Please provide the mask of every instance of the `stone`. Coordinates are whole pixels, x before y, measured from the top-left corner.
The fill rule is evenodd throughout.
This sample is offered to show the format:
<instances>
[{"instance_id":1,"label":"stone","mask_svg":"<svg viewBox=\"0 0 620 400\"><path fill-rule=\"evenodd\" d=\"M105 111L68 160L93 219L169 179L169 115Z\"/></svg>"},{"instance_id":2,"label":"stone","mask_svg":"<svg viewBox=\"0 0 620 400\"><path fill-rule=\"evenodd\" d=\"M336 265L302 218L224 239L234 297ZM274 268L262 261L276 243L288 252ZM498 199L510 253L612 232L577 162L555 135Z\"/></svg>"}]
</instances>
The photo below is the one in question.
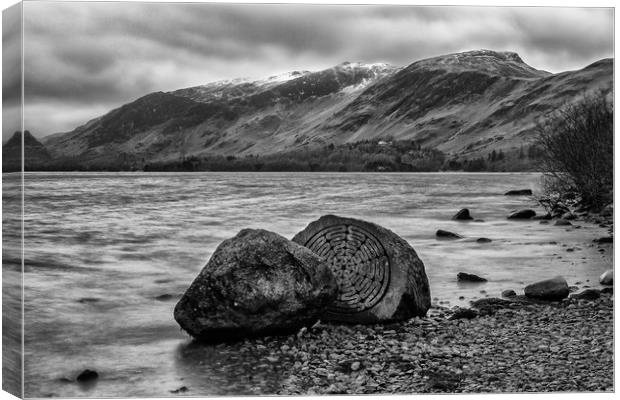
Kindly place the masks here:
<instances>
[{"instance_id":1,"label":"stone","mask_svg":"<svg viewBox=\"0 0 620 400\"><path fill-rule=\"evenodd\" d=\"M310 327L317 321L321 312L336 299L338 292L336 280L325 260L306 248L275 233L259 229L243 229L234 237L226 240L219 245L208 262L178 302L174 310L174 318L185 331L198 340L209 342L232 341L250 337L273 335L292 334L304 327Z\"/></svg>"},{"instance_id":2,"label":"stone","mask_svg":"<svg viewBox=\"0 0 620 400\"><path fill-rule=\"evenodd\" d=\"M610 237L603 237L596 239L593 240L593 242L601 244L604 243L613 243L613 237L609 236Z\"/></svg>"},{"instance_id":3,"label":"stone","mask_svg":"<svg viewBox=\"0 0 620 400\"><path fill-rule=\"evenodd\" d=\"M455 233L443 230L442 231L441 229L436 231L436 237L439 239L460 239L463 237L462 236Z\"/></svg>"},{"instance_id":4,"label":"stone","mask_svg":"<svg viewBox=\"0 0 620 400\"><path fill-rule=\"evenodd\" d=\"M571 298L579 299L584 300L594 300L600 298L601 293L602 292L596 289L587 289L583 291L582 292L571 295Z\"/></svg>"},{"instance_id":5,"label":"stone","mask_svg":"<svg viewBox=\"0 0 620 400\"><path fill-rule=\"evenodd\" d=\"M457 275L457 279L458 281L471 282L485 282L488 280L474 274L465 273L460 271Z\"/></svg>"},{"instance_id":6,"label":"stone","mask_svg":"<svg viewBox=\"0 0 620 400\"><path fill-rule=\"evenodd\" d=\"M501 296L507 298L512 298L517 296L516 292L514 290L510 289L502 291Z\"/></svg>"},{"instance_id":7,"label":"stone","mask_svg":"<svg viewBox=\"0 0 620 400\"><path fill-rule=\"evenodd\" d=\"M563 299L567 297L569 293L568 285L565 279L561 275L553 278L541 281L528 285L524 288L525 296L531 298L550 301Z\"/></svg>"},{"instance_id":8,"label":"stone","mask_svg":"<svg viewBox=\"0 0 620 400\"><path fill-rule=\"evenodd\" d=\"M478 316L478 312L469 308L462 308L458 307L452 314L448 319L450 320L465 319L472 319L477 317Z\"/></svg>"},{"instance_id":9,"label":"stone","mask_svg":"<svg viewBox=\"0 0 620 400\"><path fill-rule=\"evenodd\" d=\"M523 209L525 210L521 210L514 212L508 216L508 219L530 219L536 216L536 212L534 210L528 209Z\"/></svg>"},{"instance_id":10,"label":"stone","mask_svg":"<svg viewBox=\"0 0 620 400\"><path fill-rule=\"evenodd\" d=\"M545 220L542 220L538 223L543 224L549 224L549 221Z\"/></svg>"},{"instance_id":11,"label":"stone","mask_svg":"<svg viewBox=\"0 0 620 400\"><path fill-rule=\"evenodd\" d=\"M326 260L338 283L338 297L321 315L321 320L351 323L380 323L406 320L416 316L425 316L431 304L429 284L424 265L412 247L403 239L392 231L372 223L351 218L345 218L332 215L326 215L311 223L294 237L293 241L305 246Z\"/></svg>"},{"instance_id":12,"label":"stone","mask_svg":"<svg viewBox=\"0 0 620 400\"><path fill-rule=\"evenodd\" d=\"M469 211L467 208L464 208L457 212L452 218L454 220L473 220L473 216L472 218Z\"/></svg>"},{"instance_id":13,"label":"stone","mask_svg":"<svg viewBox=\"0 0 620 400\"><path fill-rule=\"evenodd\" d=\"M88 382L96 380L99 376L99 375L96 371L88 369L86 369L83 371L77 376L76 381L79 382Z\"/></svg>"},{"instance_id":14,"label":"stone","mask_svg":"<svg viewBox=\"0 0 620 400\"><path fill-rule=\"evenodd\" d=\"M560 219L556 221L554 225L557 226L568 226L572 225L571 222L565 219Z\"/></svg>"},{"instance_id":15,"label":"stone","mask_svg":"<svg viewBox=\"0 0 620 400\"><path fill-rule=\"evenodd\" d=\"M517 195L532 195L532 190L530 189L522 189L518 190L511 190L505 193L506 196Z\"/></svg>"},{"instance_id":16,"label":"stone","mask_svg":"<svg viewBox=\"0 0 620 400\"><path fill-rule=\"evenodd\" d=\"M491 239L482 237L482 238L477 239L476 242L479 243L491 243L492 241Z\"/></svg>"},{"instance_id":17,"label":"stone","mask_svg":"<svg viewBox=\"0 0 620 400\"><path fill-rule=\"evenodd\" d=\"M571 293L575 292L579 290L579 287L577 286L569 286L568 288L570 293Z\"/></svg>"},{"instance_id":18,"label":"stone","mask_svg":"<svg viewBox=\"0 0 620 400\"><path fill-rule=\"evenodd\" d=\"M613 287L606 287L600 290L601 294L613 294Z\"/></svg>"},{"instance_id":19,"label":"stone","mask_svg":"<svg viewBox=\"0 0 620 400\"><path fill-rule=\"evenodd\" d=\"M600 284L609 286L613 285L613 277L614 273L613 270L608 270L601 275L599 279Z\"/></svg>"},{"instance_id":20,"label":"stone","mask_svg":"<svg viewBox=\"0 0 620 400\"><path fill-rule=\"evenodd\" d=\"M351 367L350 367L352 371L356 371L360 369L361 363L358 361L354 361L351 365Z\"/></svg>"}]
</instances>

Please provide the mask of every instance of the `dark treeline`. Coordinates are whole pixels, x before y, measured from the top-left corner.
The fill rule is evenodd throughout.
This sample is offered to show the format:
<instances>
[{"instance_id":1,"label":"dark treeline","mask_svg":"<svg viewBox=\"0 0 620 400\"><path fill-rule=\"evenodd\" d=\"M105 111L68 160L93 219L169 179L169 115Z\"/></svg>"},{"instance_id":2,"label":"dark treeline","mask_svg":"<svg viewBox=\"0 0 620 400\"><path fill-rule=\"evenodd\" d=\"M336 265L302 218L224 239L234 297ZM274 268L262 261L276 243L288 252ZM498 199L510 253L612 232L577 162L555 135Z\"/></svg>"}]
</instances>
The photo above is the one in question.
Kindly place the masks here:
<instances>
[{"instance_id":1,"label":"dark treeline","mask_svg":"<svg viewBox=\"0 0 620 400\"><path fill-rule=\"evenodd\" d=\"M45 164L26 165L27 171L195 171L314 172L423 172L456 171L476 172L525 171L537 170L536 160L541 156L540 150L533 146L523 146L512 151L490 150L486 156L449 158L439 150L424 147L414 140L387 140L368 140L339 145L329 144L315 149L301 149L267 155L247 155L243 156L223 155L186 156L178 160L150 162L142 158L126 154L119 154L114 160L82 162L79 158L67 158L57 159ZM4 171L9 172L5 165Z\"/></svg>"}]
</instances>

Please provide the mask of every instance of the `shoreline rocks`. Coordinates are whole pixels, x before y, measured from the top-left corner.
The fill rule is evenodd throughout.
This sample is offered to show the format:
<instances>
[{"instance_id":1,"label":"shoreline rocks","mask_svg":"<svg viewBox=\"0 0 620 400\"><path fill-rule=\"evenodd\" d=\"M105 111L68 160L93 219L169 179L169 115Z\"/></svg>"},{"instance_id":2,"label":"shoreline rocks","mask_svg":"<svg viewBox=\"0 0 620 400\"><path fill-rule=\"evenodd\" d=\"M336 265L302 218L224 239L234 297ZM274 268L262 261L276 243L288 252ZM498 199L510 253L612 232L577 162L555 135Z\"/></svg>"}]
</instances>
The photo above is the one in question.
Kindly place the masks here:
<instances>
[{"instance_id":1,"label":"shoreline rocks","mask_svg":"<svg viewBox=\"0 0 620 400\"><path fill-rule=\"evenodd\" d=\"M444 239L451 240L464 238L460 235L452 232L439 229L439 230L436 231L436 237L439 239Z\"/></svg>"},{"instance_id":2,"label":"shoreline rocks","mask_svg":"<svg viewBox=\"0 0 620 400\"><path fill-rule=\"evenodd\" d=\"M473 220L473 218L470 214L470 213L469 209L465 208L457 212L452 218L454 220Z\"/></svg>"},{"instance_id":3,"label":"shoreline rocks","mask_svg":"<svg viewBox=\"0 0 620 400\"><path fill-rule=\"evenodd\" d=\"M562 276L558 276L553 278L537 282L526 286L524 289L525 296L529 298L552 301L557 300L561 300L569 296L569 291L568 284Z\"/></svg>"},{"instance_id":4,"label":"shoreline rocks","mask_svg":"<svg viewBox=\"0 0 620 400\"><path fill-rule=\"evenodd\" d=\"M505 193L505 196L509 196L526 195L531 195L533 194L531 189L520 189L518 190L511 190Z\"/></svg>"},{"instance_id":5,"label":"shoreline rocks","mask_svg":"<svg viewBox=\"0 0 620 400\"><path fill-rule=\"evenodd\" d=\"M601 275L599 279L600 284L609 286L613 285L614 274L614 270L608 270Z\"/></svg>"},{"instance_id":6,"label":"shoreline rocks","mask_svg":"<svg viewBox=\"0 0 620 400\"><path fill-rule=\"evenodd\" d=\"M338 298L321 313L322 320L350 323L378 323L407 320L413 316L425 316L431 304L430 288L424 265L413 248L403 239L392 231L378 225L357 219L326 215L311 223L302 231L293 237L293 241L306 247L325 259L338 283Z\"/></svg>"},{"instance_id":7,"label":"shoreline rocks","mask_svg":"<svg viewBox=\"0 0 620 400\"><path fill-rule=\"evenodd\" d=\"M306 248L275 233L264 230L244 229L234 237L226 240L219 245L206 265L177 303L174 312L174 318L184 330L197 339L208 342L231 341L249 337L294 333L303 327L311 326L318 320L320 312L335 300L337 293L336 280L324 260Z\"/></svg>"},{"instance_id":8,"label":"shoreline rocks","mask_svg":"<svg viewBox=\"0 0 620 400\"><path fill-rule=\"evenodd\" d=\"M461 282L478 282L476 283L483 282L487 282L487 279L481 277L474 274L465 273L460 271L457 275L457 280Z\"/></svg>"},{"instance_id":9,"label":"shoreline rocks","mask_svg":"<svg viewBox=\"0 0 620 400\"><path fill-rule=\"evenodd\" d=\"M534 210L528 209L525 209L514 212L507 217L509 219L530 219L536 216L536 212Z\"/></svg>"}]
</instances>

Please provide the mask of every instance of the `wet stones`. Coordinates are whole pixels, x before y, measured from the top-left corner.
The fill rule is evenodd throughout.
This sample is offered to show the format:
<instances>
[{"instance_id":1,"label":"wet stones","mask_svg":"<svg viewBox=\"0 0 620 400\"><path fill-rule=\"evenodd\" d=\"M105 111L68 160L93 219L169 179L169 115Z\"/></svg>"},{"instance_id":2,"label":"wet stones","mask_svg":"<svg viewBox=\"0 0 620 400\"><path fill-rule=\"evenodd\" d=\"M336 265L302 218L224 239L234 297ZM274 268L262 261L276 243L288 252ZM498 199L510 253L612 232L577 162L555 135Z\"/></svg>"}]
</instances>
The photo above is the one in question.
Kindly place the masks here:
<instances>
[{"instance_id":1,"label":"wet stones","mask_svg":"<svg viewBox=\"0 0 620 400\"><path fill-rule=\"evenodd\" d=\"M436 238L439 239L449 240L460 239L462 238L462 236L452 232L439 229L439 230L436 231Z\"/></svg>"},{"instance_id":2,"label":"wet stones","mask_svg":"<svg viewBox=\"0 0 620 400\"><path fill-rule=\"evenodd\" d=\"M511 289L507 289L507 290L502 291L501 296L507 298L513 298L517 296L516 292L515 291Z\"/></svg>"},{"instance_id":3,"label":"wet stones","mask_svg":"<svg viewBox=\"0 0 620 400\"><path fill-rule=\"evenodd\" d=\"M92 382L98 379L99 375L96 371L88 369L86 369L80 373L76 378L76 381L81 383L85 383Z\"/></svg>"},{"instance_id":4,"label":"wet stones","mask_svg":"<svg viewBox=\"0 0 620 400\"><path fill-rule=\"evenodd\" d=\"M529 298L552 301L557 300L561 300L567 297L569 293L568 285L565 279L561 275L553 278L541 281L528 285L524 288L525 296Z\"/></svg>"},{"instance_id":5,"label":"wet stones","mask_svg":"<svg viewBox=\"0 0 620 400\"><path fill-rule=\"evenodd\" d=\"M507 217L509 219L530 219L536 216L536 212L534 210L528 209L523 209L525 210L521 210L514 212Z\"/></svg>"},{"instance_id":6,"label":"wet stones","mask_svg":"<svg viewBox=\"0 0 620 400\"><path fill-rule=\"evenodd\" d=\"M321 314L321 319L326 320L353 323L372 323L403 320L416 316L424 316L430 307L430 291L424 265L412 247L403 239L391 231L375 224L355 219L328 215L311 223L294 237L293 241L306 247L324 259L338 282L338 296Z\"/></svg>"},{"instance_id":7,"label":"wet stones","mask_svg":"<svg viewBox=\"0 0 620 400\"><path fill-rule=\"evenodd\" d=\"M600 284L605 285L613 285L613 278L614 274L613 270L609 270L605 272L599 277L599 280Z\"/></svg>"},{"instance_id":8,"label":"wet stones","mask_svg":"<svg viewBox=\"0 0 620 400\"><path fill-rule=\"evenodd\" d=\"M472 319L477 317L478 316L478 312L472 309L468 308L462 308L458 307L452 314L448 319L450 320L465 319Z\"/></svg>"},{"instance_id":9,"label":"wet stones","mask_svg":"<svg viewBox=\"0 0 620 400\"><path fill-rule=\"evenodd\" d=\"M595 300L599 298L601 294L601 291L596 289L587 289L583 291L582 292L571 295L571 298L583 300Z\"/></svg>"},{"instance_id":10,"label":"wet stones","mask_svg":"<svg viewBox=\"0 0 620 400\"><path fill-rule=\"evenodd\" d=\"M473 217L471 217L469 209L465 208L457 212L452 218L454 220L461 220L459 221L468 220L473 220Z\"/></svg>"},{"instance_id":11,"label":"wet stones","mask_svg":"<svg viewBox=\"0 0 620 400\"><path fill-rule=\"evenodd\" d=\"M457 280L463 282L487 282L487 279L481 277L474 274L465 273L460 271L457 275Z\"/></svg>"},{"instance_id":12,"label":"wet stones","mask_svg":"<svg viewBox=\"0 0 620 400\"><path fill-rule=\"evenodd\" d=\"M184 330L197 339L204 341L230 341L248 337L293 333L316 322L322 310L336 299L338 292L336 281L327 264L318 256L308 249L277 234L264 230L244 229L234 237L223 242L219 245L206 265L187 290L174 309L174 318Z\"/></svg>"},{"instance_id":13,"label":"wet stones","mask_svg":"<svg viewBox=\"0 0 620 400\"><path fill-rule=\"evenodd\" d=\"M506 196L528 195L532 195L532 190L530 189L521 189L517 190L511 190L505 193Z\"/></svg>"}]
</instances>

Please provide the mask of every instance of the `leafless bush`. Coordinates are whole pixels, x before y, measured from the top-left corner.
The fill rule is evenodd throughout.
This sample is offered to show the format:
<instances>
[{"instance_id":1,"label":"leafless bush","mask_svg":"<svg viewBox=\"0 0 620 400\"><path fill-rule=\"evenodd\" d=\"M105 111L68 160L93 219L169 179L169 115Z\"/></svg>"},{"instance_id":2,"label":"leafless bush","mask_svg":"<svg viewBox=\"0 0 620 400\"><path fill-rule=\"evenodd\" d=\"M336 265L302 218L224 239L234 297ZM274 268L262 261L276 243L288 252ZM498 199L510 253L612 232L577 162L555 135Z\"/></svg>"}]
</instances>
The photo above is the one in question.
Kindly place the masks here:
<instances>
[{"instance_id":1,"label":"leafless bush","mask_svg":"<svg viewBox=\"0 0 620 400\"><path fill-rule=\"evenodd\" d=\"M579 102L570 104L559 110L550 118L537 126L539 145L545 154L542 164L543 170L547 176L547 191L560 192L561 196L569 199L578 197L582 205L594 209L601 207L612 201L613 195L613 101L602 92L586 96Z\"/></svg>"}]
</instances>

